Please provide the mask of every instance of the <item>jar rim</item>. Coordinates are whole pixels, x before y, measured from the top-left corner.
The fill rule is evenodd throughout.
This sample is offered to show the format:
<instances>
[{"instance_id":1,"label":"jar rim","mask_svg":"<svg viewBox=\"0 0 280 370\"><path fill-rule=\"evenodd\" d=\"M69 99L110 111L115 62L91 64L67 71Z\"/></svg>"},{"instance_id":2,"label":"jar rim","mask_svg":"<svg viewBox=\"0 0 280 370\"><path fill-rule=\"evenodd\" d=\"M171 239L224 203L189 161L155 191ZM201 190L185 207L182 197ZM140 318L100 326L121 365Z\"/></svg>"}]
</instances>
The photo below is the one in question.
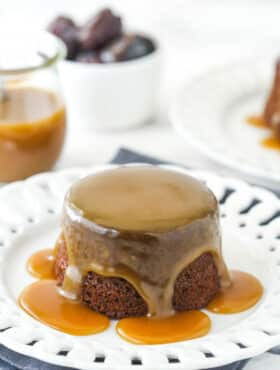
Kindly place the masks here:
<instances>
[{"instance_id":1,"label":"jar rim","mask_svg":"<svg viewBox=\"0 0 280 370\"><path fill-rule=\"evenodd\" d=\"M32 65L28 65L21 67L6 68L6 67L2 68L0 64L0 76L11 75L15 75L28 73L37 71L46 68L50 67L55 64L59 61L65 59L67 53L65 44L56 36L46 31L40 31L37 36L44 38L51 43L52 43L55 50L52 54L49 54L40 49L36 50L36 56L40 58L40 59L36 64Z\"/></svg>"}]
</instances>

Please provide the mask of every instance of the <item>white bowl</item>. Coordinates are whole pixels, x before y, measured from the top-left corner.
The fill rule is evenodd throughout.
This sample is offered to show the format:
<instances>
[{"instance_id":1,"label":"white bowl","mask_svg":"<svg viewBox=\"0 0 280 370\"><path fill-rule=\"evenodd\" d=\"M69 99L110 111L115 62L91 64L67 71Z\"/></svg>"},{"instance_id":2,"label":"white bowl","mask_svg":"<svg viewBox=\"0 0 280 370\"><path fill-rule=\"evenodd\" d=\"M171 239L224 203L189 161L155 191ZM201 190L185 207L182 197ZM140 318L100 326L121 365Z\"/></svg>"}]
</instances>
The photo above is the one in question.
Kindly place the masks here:
<instances>
[{"instance_id":1,"label":"white bowl","mask_svg":"<svg viewBox=\"0 0 280 370\"><path fill-rule=\"evenodd\" d=\"M148 55L134 60L115 63L101 64L92 64L63 60L59 65L60 78L68 112L72 126L85 129L104 130L117 130L127 128L141 124L152 118L156 114L158 97L160 77L160 54L159 46L156 44L156 50Z\"/></svg>"}]
</instances>

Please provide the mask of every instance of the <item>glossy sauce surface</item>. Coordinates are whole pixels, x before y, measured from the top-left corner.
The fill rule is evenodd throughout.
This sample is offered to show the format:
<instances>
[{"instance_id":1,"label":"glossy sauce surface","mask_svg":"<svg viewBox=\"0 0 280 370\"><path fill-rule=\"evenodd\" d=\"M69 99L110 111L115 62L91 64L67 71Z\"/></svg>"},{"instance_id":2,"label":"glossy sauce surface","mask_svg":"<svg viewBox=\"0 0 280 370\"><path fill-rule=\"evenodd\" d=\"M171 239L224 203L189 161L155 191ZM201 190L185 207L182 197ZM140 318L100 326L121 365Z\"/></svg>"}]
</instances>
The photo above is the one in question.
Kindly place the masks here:
<instances>
[{"instance_id":1,"label":"glossy sauce surface","mask_svg":"<svg viewBox=\"0 0 280 370\"><path fill-rule=\"evenodd\" d=\"M38 172L49 170L53 165L57 159L61 151L63 145L65 132L66 118L65 110L60 100L55 94L43 89L22 87L23 88L6 88L4 97L0 99L0 182L12 181L24 178Z\"/></svg>"},{"instance_id":2,"label":"glossy sauce surface","mask_svg":"<svg viewBox=\"0 0 280 370\"><path fill-rule=\"evenodd\" d=\"M55 259L54 250L52 249L44 249L37 252L36 252L28 259L27 264L27 269L30 274L35 277L39 279L55 279L54 268L55 270Z\"/></svg>"},{"instance_id":3,"label":"glossy sauce surface","mask_svg":"<svg viewBox=\"0 0 280 370\"><path fill-rule=\"evenodd\" d=\"M207 309L215 313L227 314L231 314L241 312L246 310L254 306L261 298L263 294L263 287L259 280L252 275L241 271L233 270L231 272L231 285L228 287L221 290L212 301L208 304Z\"/></svg>"},{"instance_id":4,"label":"glossy sauce surface","mask_svg":"<svg viewBox=\"0 0 280 370\"><path fill-rule=\"evenodd\" d=\"M91 310L77 301L72 301L62 296L59 291L54 280L42 280L28 286L19 297L19 304L28 314L40 321L58 330L75 335L87 335L104 331L109 325L109 319ZM205 313L198 311L187 311L185 312L178 312L166 318L156 318L142 317L121 319L117 324L116 329L118 335L125 340L137 344L154 344L169 343L193 339L206 335L211 328L211 320ZM262 298L263 288L260 282L253 275L239 271L231 271L232 283L228 288L224 288L208 305L208 310L218 314L230 314L244 311L252 307ZM54 251L50 249L46 249L34 253L27 262L28 270L33 275L46 279L52 265L49 261L53 261ZM47 266L43 266L45 261Z\"/></svg>"},{"instance_id":5,"label":"glossy sauce surface","mask_svg":"<svg viewBox=\"0 0 280 370\"><path fill-rule=\"evenodd\" d=\"M184 226L197 219L201 219L216 212L216 200L208 188L196 179L176 171L166 170L151 166L136 166L132 167L123 167L106 171L84 178L73 185L68 194L68 204L82 216L98 225L119 230L145 232L162 232L172 230L176 227Z\"/></svg>"},{"instance_id":6,"label":"glossy sauce surface","mask_svg":"<svg viewBox=\"0 0 280 370\"><path fill-rule=\"evenodd\" d=\"M116 222L125 222L129 225L139 226L139 230L128 230L114 229L99 225L81 215L84 211L72 205L71 191L66 198L63 220L63 227L72 276L69 282L81 288L82 278L91 270L106 276L119 276L131 282L149 305L149 317L131 318L120 320L117 325L117 333L124 339L133 343L146 344L168 343L196 338L207 334L211 326L210 318L200 311L182 312L175 312L170 308L175 280L182 269L206 250L212 253L220 275L222 289L208 306L209 310L216 313L232 313L244 311L257 303L262 295L263 289L259 281L251 275L233 270L231 280L222 258L220 247L220 236L217 205L213 194L198 181L191 179L194 189L189 195L190 201L197 208L187 210L189 206L186 198L183 203L186 203L185 211L189 218L184 217L184 225L169 229L166 222L157 222L161 219L156 216L156 225L151 224L149 232L143 232L142 227L143 223L150 215L145 208L145 218L138 217L135 221L127 220L131 213L123 214L124 219ZM22 293L19 299L20 306L33 317L58 330L75 335L93 334L105 330L109 324L109 319L91 310L79 302L79 293L75 301L65 298L65 290L58 290L55 280L42 280L27 287ZM131 207L139 202L147 208L151 205L152 212L164 216L164 220L168 219L168 211L172 206L172 196L176 198L178 181L180 186L190 179L184 175L181 183L181 177L159 169L142 166L139 172L134 169L124 171L124 178L134 178L132 182L139 186L144 175L145 181L141 187L149 186L149 175L152 170L152 182L155 194L157 187L161 195L161 204L151 204L152 200L145 194L142 199L140 191L135 199L130 196ZM31 274L42 279L53 277L55 251L49 249L37 252L29 259L27 266ZM112 188L116 183L114 175L106 173L105 176L111 175L109 182L100 181L100 195L104 187ZM86 178L86 183L81 182L89 196L91 185ZM205 198L203 204L190 198L201 195ZM125 182L119 188L118 192L129 192ZM170 198L164 211L165 192ZM172 225L182 221L172 217L171 221ZM111 209L114 209L112 196L109 200ZM182 191L186 195L191 187ZM177 202L180 210L185 208ZM165 190L161 188L163 182ZM71 202L70 212L68 208Z\"/></svg>"},{"instance_id":7,"label":"glossy sauce surface","mask_svg":"<svg viewBox=\"0 0 280 370\"><path fill-rule=\"evenodd\" d=\"M101 172L83 179L74 184L66 196L62 224L62 229L66 244L68 259L68 266L64 277L63 290L69 297L78 298L84 276L90 271L106 276L121 277L130 282L147 303L150 315L160 317L173 315L172 297L175 281L180 272L203 253L210 252L215 260L222 285L229 285L229 277L222 255L217 202L213 194L204 184L193 178L177 171L166 170L155 166L143 166L122 167Z\"/></svg>"},{"instance_id":8,"label":"glossy sauce surface","mask_svg":"<svg viewBox=\"0 0 280 370\"><path fill-rule=\"evenodd\" d=\"M26 287L21 294L19 298L19 304L21 308L34 318L57 330L74 335L88 335L101 332L107 329L110 323L109 319L107 317L95 312L83 305L79 303L65 298L59 294L58 289L54 280L40 280Z\"/></svg>"},{"instance_id":9,"label":"glossy sauce surface","mask_svg":"<svg viewBox=\"0 0 280 370\"><path fill-rule=\"evenodd\" d=\"M134 318L127 318L119 321L116 328L118 334L125 340L137 344L158 344L169 343L193 339L206 335L209 331L211 327L211 322L209 318L205 313L198 311L188 311L174 314L173 316L162 319L154 319L146 317Z\"/></svg>"}]
</instances>

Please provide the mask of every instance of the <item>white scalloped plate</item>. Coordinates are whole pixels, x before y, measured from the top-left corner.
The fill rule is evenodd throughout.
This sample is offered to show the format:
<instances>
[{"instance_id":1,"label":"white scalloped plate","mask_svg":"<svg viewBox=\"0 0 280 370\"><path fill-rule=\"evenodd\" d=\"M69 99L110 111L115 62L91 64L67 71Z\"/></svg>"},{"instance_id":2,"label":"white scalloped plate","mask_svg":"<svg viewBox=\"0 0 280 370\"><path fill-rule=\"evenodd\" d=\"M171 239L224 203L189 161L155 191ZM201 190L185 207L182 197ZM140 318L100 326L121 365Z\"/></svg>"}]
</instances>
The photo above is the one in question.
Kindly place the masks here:
<instances>
[{"instance_id":1,"label":"white scalloped plate","mask_svg":"<svg viewBox=\"0 0 280 370\"><path fill-rule=\"evenodd\" d=\"M170 111L170 118L175 128L187 141L191 145L210 158L219 163L244 174L254 182L279 190L280 182L280 152L262 147L259 141L269 135L269 131L251 126L246 123L246 117L261 113L270 87L274 66L271 60L260 60L256 58L249 61L225 66L209 71L204 75L183 86L173 99Z\"/></svg>"},{"instance_id":2,"label":"white scalloped plate","mask_svg":"<svg viewBox=\"0 0 280 370\"><path fill-rule=\"evenodd\" d=\"M255 274L264 284L265 294L260 303L252 309L241 314L231 315L218 315L210 314L213 326L209 335L195 340L165 345L141 346L130 344L120 339L114 331L114 322L106 332L94 336L78 337L67 335L54 330L34 320L23 312L17 305L17 298L22 288L32 281L25 269L26 260L33 251L52 246L59 231L59 219L63 197L70 183L82 176L110 166L87 169L76 169L34 176L28 180L9 185L0 190L1 215L0 220L0 342L18 352L52 363L84 369L133 369L138 362L137 369L177 369L192 370L217 366L259 354L280 343L280 247L279 242L280 218L276 217L280 212L280 202L272 193L236 180L218 177L206 172L190 171L187 172L205 181L221 202L221 217L223 232L224 255L230 268L238 268Z\"/></svg>"}]
</instances>

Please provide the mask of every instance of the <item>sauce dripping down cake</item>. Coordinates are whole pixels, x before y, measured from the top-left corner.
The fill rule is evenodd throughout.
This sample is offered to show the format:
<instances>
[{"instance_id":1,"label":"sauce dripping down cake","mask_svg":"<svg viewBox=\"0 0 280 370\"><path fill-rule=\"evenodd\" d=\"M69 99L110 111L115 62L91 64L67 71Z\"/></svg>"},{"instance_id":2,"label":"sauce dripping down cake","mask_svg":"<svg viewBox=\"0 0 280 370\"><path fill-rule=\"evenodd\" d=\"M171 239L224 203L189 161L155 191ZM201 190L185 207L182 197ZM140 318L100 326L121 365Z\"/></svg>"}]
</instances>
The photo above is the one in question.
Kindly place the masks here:
<instances>
[{"instance_id":1,"label":"sauce dripping down cake","mask_svg":"<svg viewBox=\"0 0 280 370\"><path fill-rule=\"evenodd\" d=\"M80 180L71 187L65 198L62 225L62 232L56 246L56 259L55 272L62 294L71 299L79 299L94 310L114 319L137 316L168 317L176 311L183 311L204 308L221 288L230 285L230 278L222 256L217 202L215 196L204 184L186 174L153 166L125 166L116 169L106 170Z\"/></svg>"}]
</instances>

